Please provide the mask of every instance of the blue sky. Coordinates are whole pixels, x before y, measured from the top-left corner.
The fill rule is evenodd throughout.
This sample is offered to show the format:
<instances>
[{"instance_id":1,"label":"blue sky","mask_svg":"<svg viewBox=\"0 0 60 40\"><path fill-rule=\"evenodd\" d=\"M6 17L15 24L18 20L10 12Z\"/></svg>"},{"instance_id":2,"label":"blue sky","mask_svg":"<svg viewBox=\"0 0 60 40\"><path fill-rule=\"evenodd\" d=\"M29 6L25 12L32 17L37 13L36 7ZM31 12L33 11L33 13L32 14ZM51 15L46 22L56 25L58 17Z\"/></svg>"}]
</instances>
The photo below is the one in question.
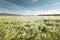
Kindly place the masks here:
<instances>
[{"instance_id":1,"label":"blue sky","mask_svg":"<svg viewBox=\"0 0 60 40\"><path fill-rule=\"evenodd\" d=\"M46 14L54 14L58 13L59 15L60 11L60 0L0 0L0 13L11 13L15 14L28 15L33 15Z\"/></svg>"}]
</instances>

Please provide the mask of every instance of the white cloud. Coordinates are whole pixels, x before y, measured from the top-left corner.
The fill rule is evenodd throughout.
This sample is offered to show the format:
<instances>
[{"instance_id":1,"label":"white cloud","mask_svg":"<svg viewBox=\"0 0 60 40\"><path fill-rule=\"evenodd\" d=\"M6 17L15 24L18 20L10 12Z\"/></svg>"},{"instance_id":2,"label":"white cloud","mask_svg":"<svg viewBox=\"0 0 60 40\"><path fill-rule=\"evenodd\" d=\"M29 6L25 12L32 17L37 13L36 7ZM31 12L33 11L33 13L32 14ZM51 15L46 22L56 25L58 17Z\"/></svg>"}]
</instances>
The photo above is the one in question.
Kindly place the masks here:
<instances>
[{"instance_id":1,"label":"white cloud","mask_svg":"<svg viewBox=\"0 0 60 40\"><path fill-rule=\"evenodd\" d=\"M19 10L22 9L27 9L25 7L19 6L9 2L8 1L0 0L1 3L0 4L5 6L9 8L14 8ZM9 5L11 6L8 6Z\"/></svg>"},{"instance_id":2,"label":"white cloud","mask_svg":"<svg viewBox=\"0 0 60 40\"><path fill-rule=\"evenodd\" d=\"M37 2L39 0L29 0L32 2Z\"/></svg>"},{"instance_id":3,"label":"white cloud","mask_svg":"<svg viewBox=\"0 0 60 40\"><path fill-rule=\"evenodd\" d=\"M11 5L7 7L10 8L15 8L17 10L13 10L13 11L8 9L2 8L0 8L0 13L10 13L14 14L27 15L37 15L50 14L58 14L56 13L60 14L60 9L59 11L57 10L50 10L44 11L46 10L40 10L39 8L34 10L29 10L23 7L19 6L16 5L6 1L1 1L6 4L3 5L7 4ZM44 7L47 7L60 4L60 3L55 3L57 4L52 4ZM32 0L35 1L37 0Z\"/></svg>"},{"instance_id":4,"label":"white cloud","mask_svg":"<svg viewBox=\"0 0 60 40\"><path fill-rule=\"evenodd\" d=\"M31 5L33 3L35 3L39 1L37 0L21 0L24 2Z\"/></svg>"},{"instance_id":5,"label":"white cloud","mask_svg":"<svg viewBox=\"0 0 60 40\"><path fill-rule=\"evenodd\" d=\"M39 10L43 8L45 8L54 7L59 6L59 10L60 8L60 3L58 2L59 3L54 3L49 5L45 5L41 7L33 8L38 10L39 8Z\"/></svg>"},{"instance_id":6,"label":"white cloud","mask_svg":"<svg viewBox=\"0 0 60 40\"><path fill-rule=\"evenodd\" d=\"M4 13L2 12L7 13L15 14L26 15L38 15L49 14L60 14L60 11L54 10L50 10L46 11L42 10L34 10L36 11L32 10L33 11L29 10L22 10L10 11L6 9L2 10L0 10L0 13Z\"/></svg>"}]
</instances>

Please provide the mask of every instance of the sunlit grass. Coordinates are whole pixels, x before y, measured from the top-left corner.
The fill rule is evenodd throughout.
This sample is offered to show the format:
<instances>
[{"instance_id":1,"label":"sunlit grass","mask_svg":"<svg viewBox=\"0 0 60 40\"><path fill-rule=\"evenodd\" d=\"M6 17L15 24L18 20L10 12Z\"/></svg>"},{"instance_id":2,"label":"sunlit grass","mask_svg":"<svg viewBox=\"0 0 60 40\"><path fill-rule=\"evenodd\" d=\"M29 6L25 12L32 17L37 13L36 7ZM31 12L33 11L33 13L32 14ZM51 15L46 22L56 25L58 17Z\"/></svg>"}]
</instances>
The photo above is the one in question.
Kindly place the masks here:
<instances>
[{"instance_id":1,"label":"sunlit grass","mask_svg":"<svg viewBox=\"0 0 60 40\"><path fill-rule=\"evenodd\" d=\"M60 16L0 16L0 40L60 40Z\"/></svg>"}]
</instances>

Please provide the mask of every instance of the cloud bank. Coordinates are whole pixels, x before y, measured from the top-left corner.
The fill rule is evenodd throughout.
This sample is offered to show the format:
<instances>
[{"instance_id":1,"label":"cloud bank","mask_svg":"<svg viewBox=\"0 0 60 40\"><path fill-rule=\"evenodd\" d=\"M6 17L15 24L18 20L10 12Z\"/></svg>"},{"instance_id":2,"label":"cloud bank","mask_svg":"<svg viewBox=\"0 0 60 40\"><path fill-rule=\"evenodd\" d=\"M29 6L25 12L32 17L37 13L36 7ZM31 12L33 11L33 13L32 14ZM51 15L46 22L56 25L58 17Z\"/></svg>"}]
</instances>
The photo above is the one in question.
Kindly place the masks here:
<instances>
[{"instance_id":1,"label":"cloud bank","mask_svg":"<svg viewBox=\"0 0 60 40\"><path fill-rule=\"evenodd\" d=\"M39 7L32 10L26 8L21 6L16 5L7 1L1 0L0 1L0 5L8 7L6 8L2 8L1 6L0 11L0 13L9 13L13 14L26 15L37 15L50 14L60 14L60 9L59 11L60 8L56 9L55 8L50 10L41 10L42 8L46 8L58 5L59 7L60 5L60 3L56 3L44 6L45 7ZM39 0L28 0L32 2L37 2Z\"/></svg>"}]
</instances>

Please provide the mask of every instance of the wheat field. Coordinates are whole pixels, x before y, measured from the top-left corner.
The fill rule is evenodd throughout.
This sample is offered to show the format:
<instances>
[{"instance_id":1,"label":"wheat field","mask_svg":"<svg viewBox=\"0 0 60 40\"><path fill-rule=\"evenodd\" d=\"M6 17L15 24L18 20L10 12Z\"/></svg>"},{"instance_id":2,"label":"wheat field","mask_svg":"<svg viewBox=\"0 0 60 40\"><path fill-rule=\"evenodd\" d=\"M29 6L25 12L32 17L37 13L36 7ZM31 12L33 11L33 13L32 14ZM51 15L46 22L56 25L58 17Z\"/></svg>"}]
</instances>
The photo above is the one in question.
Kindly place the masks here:
<instances>
[{"instance_id":1,"label":"wheat field","mask_svg":"<svg viewBox=\"0 0 60 40\"><path fill-rule=\"evenodd\" d=\"M0 40L60 40L60 16L0 16Z\"/></svg>"}]
</instances>

